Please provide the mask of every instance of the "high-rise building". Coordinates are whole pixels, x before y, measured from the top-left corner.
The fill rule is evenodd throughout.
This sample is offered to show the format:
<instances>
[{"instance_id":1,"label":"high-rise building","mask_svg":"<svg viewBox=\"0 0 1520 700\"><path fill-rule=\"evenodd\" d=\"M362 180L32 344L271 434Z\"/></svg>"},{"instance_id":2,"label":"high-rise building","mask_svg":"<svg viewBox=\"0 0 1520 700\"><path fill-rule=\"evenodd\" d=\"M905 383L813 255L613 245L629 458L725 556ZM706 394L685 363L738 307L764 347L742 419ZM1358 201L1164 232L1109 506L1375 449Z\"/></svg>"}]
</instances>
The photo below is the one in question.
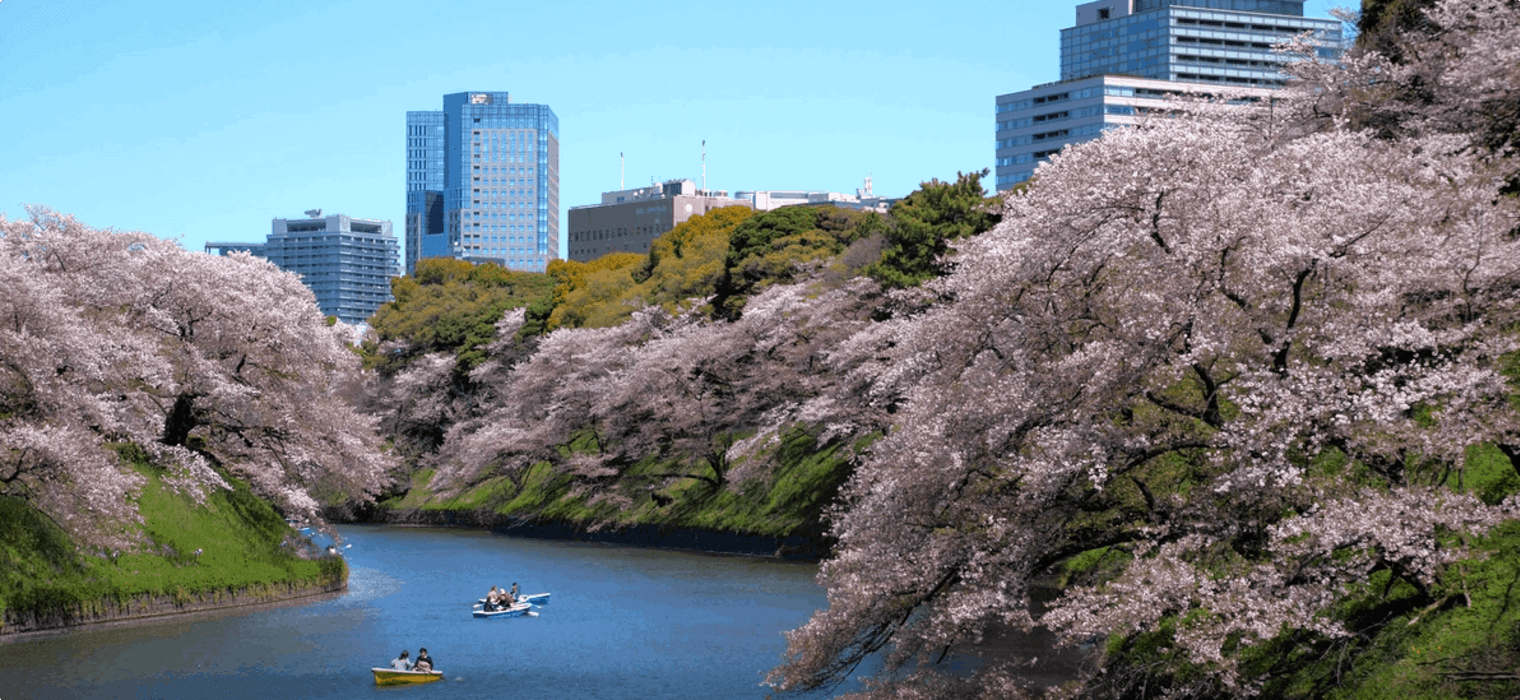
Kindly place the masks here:
<instances>
[{"instance_id":1,"label":"high-rise building","mask_svg":"<svg viewBox=\"0 0 1520 700\"><path fill-rule=\"evenodd\" d=\"M704 214L711 210L731 206L754 206L750 200L730 198L725 191L698 190L693 180L676 179L647 187L603 193L601 204L572 207L569 211L568 256L570 260L589 261L610 253L624 252L647 253L654 239L696 215Z\"/></svg>"},{"instance_id":2,"label":"high-rise building","mask_svg":"<svg viewBox=\"0 0 1520 700\"><path fill-rule=\"evenodd\" d=\"M1148 110L1163 109L1166 98L1182 94L1203 95L1229 88L1229 92L1261 97L1283 84L1282 65L1291 58L1273 51L1275 45L1306 35L1321 58L1338 58L1343 45L1339 20L1303 17L1303 0L1100 0L1076 6L1076 26L1061 30L1061 81L996 97L996 188L1002 192L1030 178L1037 164L1067 145L1097 138L1103 130L1136 123Z\"/></svg>"},{"instance_id":3,"label":"high-rise building","mask_svg":"<svg viewBox=\"0 0 1520 700\"><path fill-rule=\"evenodd\" d=\"M353 325L364 323L384 304L391 300L390 278L398 273L398 248L391 221L356 219L338 213L321 218L293 219L272 219L272 230L265 247L265 257L281 269L298 274L315 295L321 312Z\"/></svg>"},{"instance_id":4,"label":"high-rise building","mask_svg":"<svg viewBox=\"0 0 1520 700\"><path fill-rule=\"evenodd\" d=\"M449 257L477 261L492 261L517 270L542 271L557 256L559 241L559 126L556 114L545 104L512 104L507 92L468 92L443 95L443 110L407 112L407 166L406 263L408 272L414 272L418 258Z\"/></svg>"},{"instance_id":5,"label":"high-rise building","mask_svg":"<svg viewBox=\"0 0 1520 700\"><path fill-rule=\"evenodd\" d=\"M205 253L220 255L243 251L268 260L279 268L299 275L303 283L312 290L322 313L353 325L364 323L384 304L391 300L390 278L399 273L397 244L390 221L359 219L339 214L318 218L320 211L312 211L306 219L273 219L271 231L265 243L213 242L205 244Z\"/></svg>"}]
</instances>

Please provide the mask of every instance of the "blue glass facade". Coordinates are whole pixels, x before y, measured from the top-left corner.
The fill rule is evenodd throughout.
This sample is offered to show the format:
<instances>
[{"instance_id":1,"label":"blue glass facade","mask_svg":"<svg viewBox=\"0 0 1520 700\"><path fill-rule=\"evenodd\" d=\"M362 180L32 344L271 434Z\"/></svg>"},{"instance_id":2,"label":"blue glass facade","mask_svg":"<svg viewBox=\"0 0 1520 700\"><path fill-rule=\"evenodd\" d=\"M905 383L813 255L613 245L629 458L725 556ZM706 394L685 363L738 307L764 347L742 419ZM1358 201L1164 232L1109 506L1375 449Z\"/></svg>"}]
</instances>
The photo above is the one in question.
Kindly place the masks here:
<instances>
[{"instance_id":1,"label":"blue glass facade","mask_svg":"<svg viewBox=\"0 0 1520 700\"><path fill-rule=\"evenodd\" d=\"M1037 165L1070 144L1096 139L1105 130L1137 123L1149 112L1166 110L1166 100L1181 94L1208 94L1223 87L1261 97L1284 83L1283 63L1287 58L1275 52L1272 46L1308 34L1322 58L1337 59L1342 47L1341 25L1338 20L1304 18L1302 0L1100 0L1077 5L1076 26L1062 30L1061 81L995 98L995 178L999 192L1030 179Z\"/></svg>"},{"instance_id":2,"label":"blue glass facade","mask_svg":"<svg viewBox=\"0 0 1520 700\"><path fill-rule=\"evenodd\" d=\"M405 226L405 257L408 274L414 272L417 260L423 257L451 257L452 251L444 225L442 197L445 186L445 120L442 112L408 111L407 116L406 178L407 204Z\"/></svg>"},{"instance_id":3,"label":"blue glass facade","mask_svg":"<svg viewBox=\"0 0 1520 700\"><path fill-rule=\"evenodd\" d=\"M408 226L408 271L420 257L446 256L479 261L492 261L517 270L542 271L559 250L559 123L551 108L537 104L512 104L506 92L470 92L445 95L441 112L408 112Z\"/></svg>"},{"instance_id":4,"label":"blue glass facade","mask_svg":"<svg viewBox=\"0 0 1520 700\"><path fill-rule=\"evenodd\" d=\"M1282 65L1285 58L1273 51L1273 46L1308 32L1319 45L1322 57L1336 58L1341 46L1340 21L1302 17L1302 3L1274 2L1249 2L1242 0L1149 0L1136 0L1134 14L1126 14L1121 6L1102 19L1062 30L1061 80L1071 80L1106 74L1179 81L1221 83L1241 86L1276 87L1283 84ZM1197 5L1225 5L1256 8L1290 6L1297 15L1201 8Z\"/></svg>"}]
</instances>

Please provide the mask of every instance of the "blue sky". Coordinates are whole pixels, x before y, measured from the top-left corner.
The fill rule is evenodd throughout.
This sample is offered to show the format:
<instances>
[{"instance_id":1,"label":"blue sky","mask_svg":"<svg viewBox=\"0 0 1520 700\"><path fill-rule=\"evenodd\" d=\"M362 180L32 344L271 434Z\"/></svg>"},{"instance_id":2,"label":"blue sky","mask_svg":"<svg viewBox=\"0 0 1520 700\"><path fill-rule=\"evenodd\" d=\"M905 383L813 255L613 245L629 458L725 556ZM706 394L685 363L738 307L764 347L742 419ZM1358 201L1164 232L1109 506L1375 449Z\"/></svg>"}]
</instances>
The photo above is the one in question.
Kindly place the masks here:
<instances>
[{"instance_id":1,"label":"blue sky","mask_svg":"<svg viewBox=\"0 0 1520 700\"><path fill-rule=\"evenodd\" d=\"M207 240L263 240L274 217L298 217L309 208L394 221L399 237L404 208L404 112L440 109L442 94L474 90L508 90L515 101L550 104L561 122L561 206L588 204L619 185L619 152L625 153L627 187L678 177L702 180L701 140L707 140L707 184L712 189L822 189L851 192L870 174L877 194L902 197L924 180L992 166L993 97L1057 79L1059 30L1073 23L1075 1L994 3L986 1L687 3L333 0L209 2L95 0L0 0L0 211L12 220L24 216L23 204L41 204L76 216L91 226L144 230L198 251ZM1310 0L1305 13L1323 17L1335 3Z\"/></svg>"}]
</instances>

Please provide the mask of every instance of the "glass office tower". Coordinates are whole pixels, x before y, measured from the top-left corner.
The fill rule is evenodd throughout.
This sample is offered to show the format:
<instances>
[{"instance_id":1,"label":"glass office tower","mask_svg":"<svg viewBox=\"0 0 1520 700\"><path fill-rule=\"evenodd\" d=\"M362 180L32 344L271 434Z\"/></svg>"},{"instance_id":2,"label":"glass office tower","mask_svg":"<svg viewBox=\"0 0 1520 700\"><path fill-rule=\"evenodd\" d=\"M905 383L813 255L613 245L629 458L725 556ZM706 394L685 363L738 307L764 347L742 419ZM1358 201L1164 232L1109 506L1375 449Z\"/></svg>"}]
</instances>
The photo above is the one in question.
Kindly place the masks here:
<instances>
[{"instance_id":1,"label":"glass office tower","mask_svg":"<svg viewBox=\"0 0 1520 700\"><path fill-rule=\"evenodd\" d=\"M498 263L516 270L543 271L549 260L556 258L559 244L559 127L557 117L547 105L511 103L506 92L469 92L444 95L443 110L407 112L407 270L412 273L419 258L440 256Z\"/></svg>"},{"instance_id":2,"label":"glass office tower","mask_svg":"<svg viewBox=\"0 0 1520 700\"><path fill-rule=\"evenodd\" d=\"M996 186L1001 192L1029 179L1036 165L1068 144L1095 139L1104 129L1136 123L1147 110L1162 109L1165 97L1180 94L1201 94L1227 86L1234 92L1264 95L1283 84L1282 63L1291 59L1275 52L1272 46L1306 34L1322 58L1336 59L1343 48L1340 21L1303 17L1303 0L1101 0L1076 6L1076 26L1061 30L1061 81L995 98Z\"/></svg>"}]
</instances>

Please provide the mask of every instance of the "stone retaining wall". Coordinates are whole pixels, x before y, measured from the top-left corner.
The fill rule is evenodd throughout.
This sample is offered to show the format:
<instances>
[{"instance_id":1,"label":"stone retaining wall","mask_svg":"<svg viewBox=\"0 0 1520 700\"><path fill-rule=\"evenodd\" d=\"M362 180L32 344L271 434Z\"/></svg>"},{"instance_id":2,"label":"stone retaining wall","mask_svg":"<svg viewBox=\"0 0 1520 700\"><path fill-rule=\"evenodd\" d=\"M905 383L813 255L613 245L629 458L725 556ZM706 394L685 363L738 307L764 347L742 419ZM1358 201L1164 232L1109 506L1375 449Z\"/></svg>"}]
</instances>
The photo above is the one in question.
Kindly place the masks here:
<instances>
[{"instance_id":1,"label":"stone retaining wall","mask_svg":"<svg viewBox=\"0 0 1520 700\"><path fill-rule=\"evenodd\" d=\"M75 605L66 609L41 612L6 610L0 621L0 638L39 631L54 630L100 623L142 619L278 602L342 591L347 588L347 570L345 566L343 576L323 582L261 584L238 589L168 595L138 595L121 602L112 597Z\"/></svg>"}]
</instances>

